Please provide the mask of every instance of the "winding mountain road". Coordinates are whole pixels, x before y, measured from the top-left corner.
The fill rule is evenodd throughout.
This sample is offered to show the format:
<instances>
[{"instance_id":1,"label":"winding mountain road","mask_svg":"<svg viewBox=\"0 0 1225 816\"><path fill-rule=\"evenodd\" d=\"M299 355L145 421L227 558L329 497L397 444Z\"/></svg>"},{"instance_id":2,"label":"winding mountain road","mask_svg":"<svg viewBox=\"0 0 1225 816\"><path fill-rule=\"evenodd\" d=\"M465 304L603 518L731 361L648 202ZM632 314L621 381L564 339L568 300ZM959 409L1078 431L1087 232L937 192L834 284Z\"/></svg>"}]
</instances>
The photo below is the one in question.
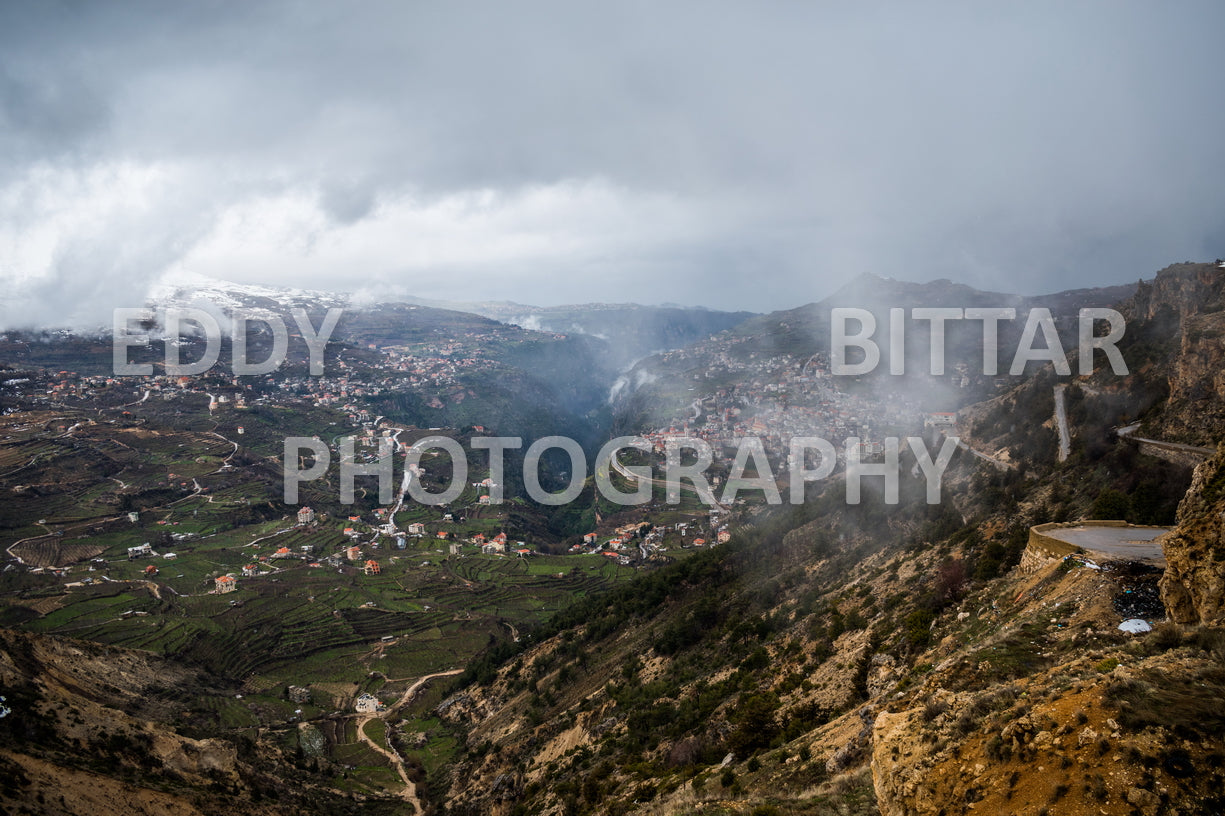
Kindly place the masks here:
<instances>
[{"instance_id":1,"label":"winding mountain road","mask_svg":"<svg viewBox=\"0 0 1225 816\"><path fill-rule=\"evenodd\" d=\"M666 489L674 486L679 490L688 490L704 500L703 493L691 485L680 482L670 483L666 480L650 478L649 482L654 485L662 486ZM621 476L628 480L636 483L640 481L640 477L631 472L624 464L620 462L615 453L608 459L612 466ZM721 503L715 498L713 489L710 489L710 497L715 505L729 512L731 508Z\"/></svg>"},{"instance_id":2,"label":"winding mountain road","mask_svg":"<svg viewBox=\"0 0 1225 816\"><path fill-rule=\"evenodd\" d=\"M1066 461L1071 452L1070 435L1066 414L1065 395L1066 384L1054 385L1055 418L1059 436L1058 462Z\"/></svg>"}]
</instances>

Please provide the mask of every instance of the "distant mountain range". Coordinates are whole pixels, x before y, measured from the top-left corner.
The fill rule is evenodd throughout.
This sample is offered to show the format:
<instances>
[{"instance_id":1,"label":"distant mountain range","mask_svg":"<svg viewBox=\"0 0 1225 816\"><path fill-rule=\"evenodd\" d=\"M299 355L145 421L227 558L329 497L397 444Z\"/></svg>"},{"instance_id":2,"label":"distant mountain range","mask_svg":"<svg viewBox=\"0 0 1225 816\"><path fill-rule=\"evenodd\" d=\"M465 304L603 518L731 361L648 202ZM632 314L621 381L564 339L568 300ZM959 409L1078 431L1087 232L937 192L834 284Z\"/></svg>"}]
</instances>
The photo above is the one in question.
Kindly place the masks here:
<instances>
[{"instance_id":1,"label":"distant mountain range","mask_svg":"<svg viewBox=\"0 0 1225 816\"><path fill-rule=\"evenodd\" d=\"M698 307L684 307L673 305L648 306L632 303L611 304L595 303L541 307L509 302L446 302L411 299L415 303L477 314L532 330L594 336L609 342L617 365L621 367L654 352L681 347L712 334L729 329L757 315L748 311L727 312Z\"/></svg>"},{"instance_id":2,"label":"distant mountain range","mask_svg":"<svg viewBox=\"0 0 1225 816\"><path fill-rule=\"evenodd\" d=\"M653 352L682 347L711 334L726 330L756 315L748 311L726 312L697 307L688 308L674 305L650 306L631 303L610 304L594 303L543 307L507 301L447 301L392 294L378 300L369 296L232 283L192 274L163 284L153 295L154 302L185 304L201 299L225 308L244 308L259 313L283 311L297 306L323 308L338 306L364 311L397 304L406 304L429 310L467 313L538 332L587 335L608 342L609 366L623 368Z\"/></svg>"}]
</instances>

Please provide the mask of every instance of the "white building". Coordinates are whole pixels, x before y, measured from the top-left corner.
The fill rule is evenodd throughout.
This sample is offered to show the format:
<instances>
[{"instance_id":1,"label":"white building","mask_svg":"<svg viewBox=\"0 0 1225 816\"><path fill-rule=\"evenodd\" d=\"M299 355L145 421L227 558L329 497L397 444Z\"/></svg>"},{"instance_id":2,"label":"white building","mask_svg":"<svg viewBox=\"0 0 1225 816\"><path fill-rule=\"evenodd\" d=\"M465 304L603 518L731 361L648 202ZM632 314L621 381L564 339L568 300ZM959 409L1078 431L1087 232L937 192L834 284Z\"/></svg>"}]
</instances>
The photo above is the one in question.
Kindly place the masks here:
<instances>
[{"instance_id":1,"label":"white building","mask_svg":"<svg viewBox=\"0 0 1225 816\"><path fill-rule=\"evenodd\" d=\"M376 713L383 705L373 696L367 693L364 693L357 697L354 703L354 709L359 713Z\"/></svg>"}]
</instances>

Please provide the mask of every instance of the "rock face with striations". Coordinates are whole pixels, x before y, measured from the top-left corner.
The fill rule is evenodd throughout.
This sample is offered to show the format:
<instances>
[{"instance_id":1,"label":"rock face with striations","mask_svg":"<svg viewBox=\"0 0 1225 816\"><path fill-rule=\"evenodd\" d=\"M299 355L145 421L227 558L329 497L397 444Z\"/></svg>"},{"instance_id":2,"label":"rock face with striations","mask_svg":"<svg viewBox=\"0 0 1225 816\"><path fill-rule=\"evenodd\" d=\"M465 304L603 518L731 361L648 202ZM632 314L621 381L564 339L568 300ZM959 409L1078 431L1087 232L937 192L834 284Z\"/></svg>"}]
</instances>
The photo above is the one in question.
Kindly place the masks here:
<instances>
[{"instance_id":1,"label":"rock face with striations","mask_svg":"<svg viewBox=\"0 0 1225 816\"><path fill-rule=\"evenodd\" d=\"M1191 487L1179 506L1176 527L1162 539L1167 565L1161 584L1163 601L1171 618L1179 624L1219 623L1225 621L1225 442L1212 457L1196 468Z\"/></svg>"},{"instance_id":2,"label":"rock face with striations","mask_svg":"<svg viewBox=\"0 0 1225 816\"><path fill-rule=\"evenodd\" d=\"M1140 284L1131 300L1121 305L1127 324L1129 366L1138 371L1146 370L1164 379L1168 394L1159 429L1151 429L1149 436L1197 445L1215 445L1225 427L1225 313L1225 271L1214 264L1177 264L1160 271L1152 282Z\"/></svg>"}]
</instances>

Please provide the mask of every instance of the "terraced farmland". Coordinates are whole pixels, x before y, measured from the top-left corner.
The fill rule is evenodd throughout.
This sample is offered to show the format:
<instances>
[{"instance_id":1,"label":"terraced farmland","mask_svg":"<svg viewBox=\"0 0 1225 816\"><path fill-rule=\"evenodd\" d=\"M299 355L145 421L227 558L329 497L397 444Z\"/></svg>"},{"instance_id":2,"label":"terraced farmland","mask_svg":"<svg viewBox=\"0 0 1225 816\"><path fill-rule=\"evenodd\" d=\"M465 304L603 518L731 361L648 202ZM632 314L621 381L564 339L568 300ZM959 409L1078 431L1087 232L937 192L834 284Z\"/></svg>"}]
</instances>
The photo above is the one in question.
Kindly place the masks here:
<instances>
[{"instance_id":1,"label":"terraced farmland","mask_svg":"<svg viewBox=\"0 0 1225 816\"><path fill-rule=\"evenodd\" d=\"M287 722L296 711L284 698L285 685L319 685L321 706L346 706L349 695L334 690L372 688L373 678L393 678L397 683L464 666L492 644L521 635L573 601L633 575L633 570L593 558L575 556L491 557L463 544L457 554L434 539L417 540L405 550L374 546L364 525L363 557L378 561L381 573L367 576L350 563L313 568L302 557L322 560L350 542L342 531L349 513L368 519L377 505L367 493L352 509L336 505L336 483L323 480L303 486L301 502L315 507L320 521L305 527L295 526L294 509L280 502L276 442L287 431L276 423L303 417L295 411L243 415L247 431L231 467L222 467L236 450L223 436L233 432L210 415L204 401L178 404L184 415L170 418L164 405L125 405L133 414L118 420L95 414L55 414L0 426L0 487L0 548L25 540L15 551L27 565L75 565L67 577L25 575L25 595L5 601L13 625L164 654L206 671L227 689L188 694L179 710L187 721L208 727L249 728ZM505 529L508 517L488 508L471 513L451 530L457 537ZM214 594L214 578L270 556L282 547L297 557L263 561L258 577L239 577L237 592ZM409 503L396 520L438 522L440 511ZM128 558L127 548L147 542L176 558ZM305 426L330 435L336 415L314 412ZM540 520L518 520L516 529L529 540ZM86 576L82 559L103 558Z\"/></svg>"},{"instance_id":2,"label":"terraced farmland","mask_svg":"<svg viewBox=\"0 0 1225 816\"><path fill-rule=\"evenodd\" d=\"M64 566L97 556L105 550L104 546L93 544L68 542L61 536L49 535L40 538L27 540L12 547L10 551L28 565L37 567Z\"/></svg>"}]
</instances>

